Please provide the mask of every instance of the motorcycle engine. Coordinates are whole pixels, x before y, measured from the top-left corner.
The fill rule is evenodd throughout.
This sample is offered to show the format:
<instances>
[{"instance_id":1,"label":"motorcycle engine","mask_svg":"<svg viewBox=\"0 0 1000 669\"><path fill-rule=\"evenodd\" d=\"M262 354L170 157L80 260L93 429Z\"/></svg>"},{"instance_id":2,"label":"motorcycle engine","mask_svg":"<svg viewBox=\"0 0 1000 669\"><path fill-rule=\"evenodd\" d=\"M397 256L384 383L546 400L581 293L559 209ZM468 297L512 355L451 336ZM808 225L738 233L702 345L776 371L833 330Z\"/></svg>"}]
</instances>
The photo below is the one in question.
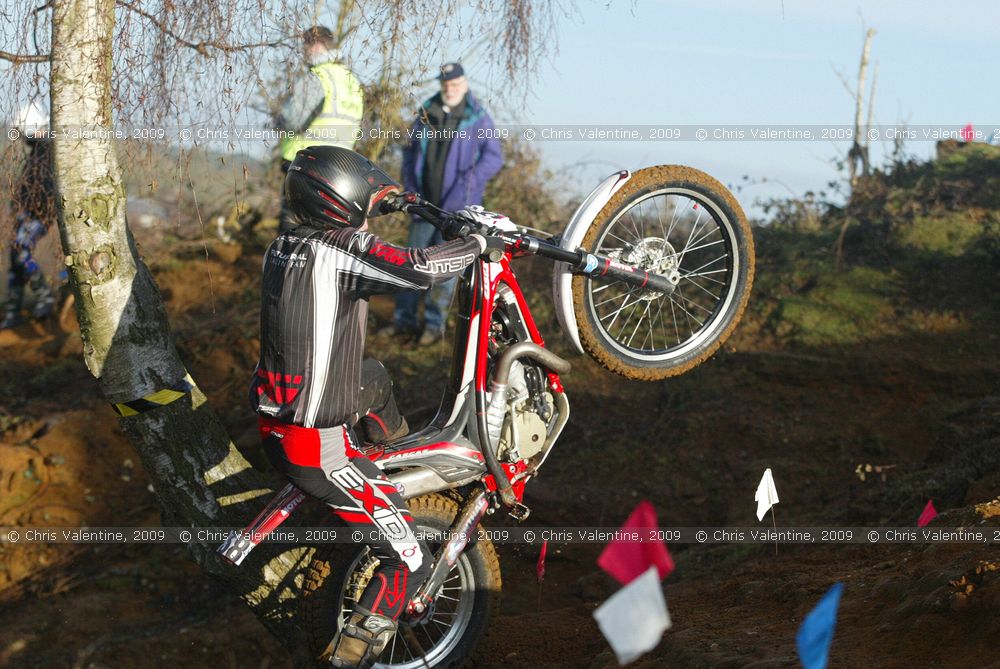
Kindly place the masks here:
<instances>
[{"instance_id":1,"label":"motorcycle engine","mask_svg":"<svg viewBox=\"0 0 1000 669\"><path fill-rule=\"evenodd\" d=\"M508 383L508 413L501 432L498 448L498 458L502 461L514 462L532 457L541 451L545 444L548 432L548 427L554 416L554 399L546 387L544 374L540 368L530 363L524 365L519 361L514 361L511 368Z\"/></svg>"}]
</instances>

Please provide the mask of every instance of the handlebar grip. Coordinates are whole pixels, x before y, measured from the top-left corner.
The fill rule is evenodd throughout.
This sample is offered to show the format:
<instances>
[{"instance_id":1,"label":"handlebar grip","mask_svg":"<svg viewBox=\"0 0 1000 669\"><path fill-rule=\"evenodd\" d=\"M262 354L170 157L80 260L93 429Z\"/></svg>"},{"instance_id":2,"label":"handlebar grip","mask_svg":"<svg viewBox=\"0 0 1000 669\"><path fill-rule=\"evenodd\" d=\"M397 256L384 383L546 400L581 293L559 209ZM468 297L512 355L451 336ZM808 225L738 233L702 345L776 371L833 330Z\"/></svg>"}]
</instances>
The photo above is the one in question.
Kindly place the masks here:
<instances>
[{"instance_id":1,"label":"handlebar grip","mask_svg":"<svg viewBox=\"0 0 1000 669\"><path fill-rule=\"evenodd\" d=\"M506 251L506 244L503 239L492 236L485 236L486 243L486 247L481 257L485 257L490 262L500 262Z\"/></svg>"}]
</instances>

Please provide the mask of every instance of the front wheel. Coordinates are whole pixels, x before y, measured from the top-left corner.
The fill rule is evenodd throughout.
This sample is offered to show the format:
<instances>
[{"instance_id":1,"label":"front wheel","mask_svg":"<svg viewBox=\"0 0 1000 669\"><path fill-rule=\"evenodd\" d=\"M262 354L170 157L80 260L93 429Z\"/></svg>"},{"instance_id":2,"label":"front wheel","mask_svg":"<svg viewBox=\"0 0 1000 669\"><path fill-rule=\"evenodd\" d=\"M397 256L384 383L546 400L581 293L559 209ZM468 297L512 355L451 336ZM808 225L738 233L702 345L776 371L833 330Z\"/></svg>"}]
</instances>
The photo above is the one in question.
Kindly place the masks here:
<instances>
[{"instance_id":1,"label":"front wheel","mask_svg":"<svg viewBox=\"0 0 1000 669\"><path fill-rule=\"evenodd\" d=\"M382 654L376 667L390 669L458 668L465 665L499 609L501 582L498 557L492 544L481 530L479 538L460 555L428 612L415 622L400 620L399 630ZM318 657L346 619L350 609L364 590L378 563L368 547L354 544L334 544L314 558L305 581L302 612L313 656ZM429 495L407 502L418 530L427 537L439 536L450 528L459 510L455 502L441 495ZM432 553L438 549L439 542L426 540Z\"/></svg>"},{"instance_id":2,"label":"front wheel","mask_svg":"<svg viewBox=\"0 0 1000 669\"><path fill-rule=\"evenodd\" d=\"M678 375L695 367L715 352L734 330L747 304L754 274L753 236L741 207L726 187L705 173L685 166L657 166L640 170L604 205L583 239L582 247L589 252L599 254L668 278L675 285L671 293L635 288L625 283L575 276L572 282L573 303L581 342L586 352L607 369L629 378L652 381Z\"/></svg>"}]
</instances>

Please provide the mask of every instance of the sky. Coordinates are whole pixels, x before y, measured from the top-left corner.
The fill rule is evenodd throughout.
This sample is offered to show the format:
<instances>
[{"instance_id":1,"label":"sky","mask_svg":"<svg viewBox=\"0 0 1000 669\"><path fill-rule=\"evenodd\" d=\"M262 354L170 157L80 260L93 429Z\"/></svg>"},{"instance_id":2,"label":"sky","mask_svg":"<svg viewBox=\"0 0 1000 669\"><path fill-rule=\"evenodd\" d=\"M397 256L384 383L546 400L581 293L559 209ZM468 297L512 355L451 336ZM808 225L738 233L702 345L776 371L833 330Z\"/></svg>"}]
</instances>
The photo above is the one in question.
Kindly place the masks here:
<instances>
[{"instance_id":1,"label":"sky","mask_svg":"<svg viewBox=\"0 0 1000 669\"><path fill-rule=\"evenodd\" d=\"M685 127L685 141L533 141L548 165L576 192L586 192L610 172L659 164L684 164L705 170L725 183L743 187L736 196L753 212L756 199L794 195L826 189L829 181L845 178L833 165L849 149L849 140L783 141L696 141L693 128L750 124L761 126L851 126L855 105L837 72L854 87L865 27L876 28L868 79L878 69L874 119L879 125L944 126L954 129L969 123L991 135L1000 132L1000 5L993 0L965 0L953 6L925 0L866 0L832 3L804 0L577 0L573 11L557 20L554 53L527 75L527 95L512 92L489 62L472 56L465 63L474 92L483 99L497 122L522 135L527 125L537 128L571 125ZM457 37L430 45L423 54L424 66L432 72L442 61L458 59L471 48ZM360 38L345 53L363 81L373 82L377 74L363 50L372 48ZM906 152L919 157L932 156L935 143L919 137L906 143ZM893 145L887 140L872 144L873 163L882 164ZM432 81L412 91L414 105L436 89ZM259 147L236 147L262 157L266 152Z\"/></svg>"},{"instance_id":2,"label":"sky","mask_svg":"<svg viewBox=\"0 0 1000 669\"><path fill-rule=\"evenodd\" d=\"M808 0L640 0L633 2L578 2L576 15L559 22L558 52L535 82L526 106L514 112L504 108L502 91L490 90L487 99L496 103L498 120L546 124L763 124L852 125L855 106L837 72L855 86L865 26L878 30L872 44L869 80L877 62L878 72L874 119L876 124L974 126L992 133L1000 123L1000 3L968 0L952 5L920 0L894 0L824 3ZM546 142L539 144L549 166L556 168L584 161L586 166L572 171L585 184L617 169L678 162L703 169L728 184L743 183L742 176L769 182L744 188L739 197L747 206L753 199L823 189L830 180L841 178L831 162L849 149L849 141ZM934 141L908 141L906 151L921 157L933 155ZM881 163L892 142L884 141L872 144L873 162Z\"/></svg>"}]
</instances>

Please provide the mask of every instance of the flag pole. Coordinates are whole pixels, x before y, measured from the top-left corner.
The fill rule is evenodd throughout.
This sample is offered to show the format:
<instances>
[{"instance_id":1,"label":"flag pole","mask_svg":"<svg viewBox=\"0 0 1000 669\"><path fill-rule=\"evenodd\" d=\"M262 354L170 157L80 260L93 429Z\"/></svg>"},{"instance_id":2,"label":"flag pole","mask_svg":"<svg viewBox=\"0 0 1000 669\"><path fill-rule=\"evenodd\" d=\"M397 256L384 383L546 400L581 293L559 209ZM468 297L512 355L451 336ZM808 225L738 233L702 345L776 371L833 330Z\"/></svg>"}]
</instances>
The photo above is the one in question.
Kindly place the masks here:
<instances>
[{"instance_id":1,"label":"flag pole","mask_svg":"<svg viewBox=\"0 0 1000 669\"><path fill-rule=\"evenodd\" d=\"M536 565L536 574L538 586L538 593L536 607L536 612L540 613L542 597L542 588L545 572L545 561L547 553L547 540L543 540L543 542Z\"/></svg>"},{"instance_id":2,"label":"flag pole","mask_svg":"<svg viewBox=\"0 0 1000 669\"><path fill-rule=\"evenodd\" d=\"M773 504L770 509L772 517L772 521L775 532L775 551L776 557L778 554L778 542L775 517L774 509Z\"/></svg>"}]
</instances>

